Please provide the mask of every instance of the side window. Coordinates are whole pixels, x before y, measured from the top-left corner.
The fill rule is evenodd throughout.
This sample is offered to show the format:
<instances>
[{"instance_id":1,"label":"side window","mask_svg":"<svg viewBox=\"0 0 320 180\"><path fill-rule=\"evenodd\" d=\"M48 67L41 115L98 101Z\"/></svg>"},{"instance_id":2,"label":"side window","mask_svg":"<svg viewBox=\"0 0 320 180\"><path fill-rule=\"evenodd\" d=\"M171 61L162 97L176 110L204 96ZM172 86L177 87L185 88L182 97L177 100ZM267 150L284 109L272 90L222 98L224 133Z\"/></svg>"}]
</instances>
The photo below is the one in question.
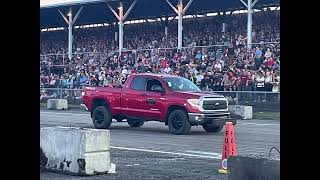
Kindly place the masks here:
<instances>
[{"instance_id":1,"label":"side window","mask_svg":"<svg viewBox=\"0 0 320 180\"><path fill-rule=\"evenodd\" d=\"M160 83L161 82L155 79L148 79L146 87L146 91L151 91L151 87L154 85L158 85L163 88L162 84Z\"/></svg>"},{"instance_id":2,"label":"side window","mask_svg":"<svg viewBox=\"0 0 320 180\"><path fill-rule=\"evenodd\" d=\"M145 77L137 76L136 78L135 76L133 80L132 80L130 88L133 90L141 91L145 91L146 79Z\"/></svg>"}]
</instances>

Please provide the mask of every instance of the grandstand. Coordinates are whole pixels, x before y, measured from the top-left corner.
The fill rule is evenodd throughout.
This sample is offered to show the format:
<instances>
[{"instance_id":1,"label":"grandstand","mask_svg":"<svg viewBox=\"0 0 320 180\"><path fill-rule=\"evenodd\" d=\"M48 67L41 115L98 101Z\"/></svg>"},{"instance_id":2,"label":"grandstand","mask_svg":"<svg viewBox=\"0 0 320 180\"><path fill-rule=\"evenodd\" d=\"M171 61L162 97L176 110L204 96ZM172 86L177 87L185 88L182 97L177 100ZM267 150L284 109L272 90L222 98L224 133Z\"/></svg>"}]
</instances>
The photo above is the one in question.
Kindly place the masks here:
<instances>
[{"instance_id":1,"label":"grandstand","mask_svg":"<svg viewBox=\"0 0 320 180\"><path fill-rule=\"evenodd\" d=\"M83 85L98 86L121 86L129 74L142 72L165 73L182 76L191 80L203 90L226 91L271 91L278 92L280 88L280 12L279 1L258 0L254 1L228 0L191 0L177 1L155 0L151 1L143 0L112 1L86 0L80 1L57 1L53 3L41 1L40 12L40 86L47 88L58 88L81 89ZM177 7L175 11L171 6ZM252 7L249 11L248 4ZM120 7L117 12L115 7ZM249 34L248 29L253 29ZM252 24L247 22L252 20ZM186 7L185 11L181 11Z\"/></svg>"}]
</instances>

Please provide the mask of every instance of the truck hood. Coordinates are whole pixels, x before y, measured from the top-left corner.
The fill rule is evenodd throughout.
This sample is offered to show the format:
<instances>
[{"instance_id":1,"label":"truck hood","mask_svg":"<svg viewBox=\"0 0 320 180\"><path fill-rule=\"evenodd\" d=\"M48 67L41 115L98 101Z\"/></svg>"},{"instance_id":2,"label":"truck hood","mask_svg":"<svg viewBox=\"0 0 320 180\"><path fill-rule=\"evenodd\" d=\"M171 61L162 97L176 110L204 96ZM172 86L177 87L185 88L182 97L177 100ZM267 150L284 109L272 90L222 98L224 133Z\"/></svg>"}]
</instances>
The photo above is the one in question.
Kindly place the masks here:
<instances>
[{"instance_id":1,"label":"truck hood","mask_svg":"<svg viewBox=\"0 0 320 180\"><path fill-rule=\"evenodd\" d=\"M197 96L201 97L199 96L214 97L219 97L224 98L224 96L213 92L197 91L194 91L190 92L175 92L177 93L187 95L193 96Z\"/></svg>"}]
</instances>

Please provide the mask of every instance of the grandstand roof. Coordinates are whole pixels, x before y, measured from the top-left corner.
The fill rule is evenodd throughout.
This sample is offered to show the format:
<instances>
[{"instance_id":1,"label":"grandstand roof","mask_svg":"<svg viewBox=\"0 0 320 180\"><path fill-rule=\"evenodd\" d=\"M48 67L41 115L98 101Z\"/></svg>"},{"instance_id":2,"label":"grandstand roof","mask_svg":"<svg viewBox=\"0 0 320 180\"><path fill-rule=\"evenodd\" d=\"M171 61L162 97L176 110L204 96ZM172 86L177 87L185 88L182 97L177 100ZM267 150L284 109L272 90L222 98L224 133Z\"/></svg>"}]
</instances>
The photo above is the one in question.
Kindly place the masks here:
<instances>
[{"instance_id":1,"label":"grandstand roof","mask_svg":"<svg viewBox=\"0 0 320 180\"><path fill-rule=\"evenodd\" d=\"M40 9L49 8L59 7L63 6L67 6L81 4L83 5L89 3L106 2L107 0L40 0ZM108 0L110 1L118 1L116 0Z\"/></svg>"},{"instance_id":2,"label":"grandstand roof","mask_svg":"<svg viewBox=\"0 0 320 180\"><path fill-rule=\"evenodd\" d=\"M119 4L119 0L40 0L40 28L61 27L67 26L65 22L57 10L60 9L63 13L67 14L69 7L72 7L74 12L79 10L83 4L84 7L75 25L91 24L98 23L107 23L116 22L117 20L106 4L107 1L115 10ZM163 17L168 16L175 16L175 13L165 0L138 0L138 1L126 20L132 20ZM201 14L216 12L245 9L245 7L240 0L194 0L186 12L186 15ZM255 8L260 8L272 6L280 6L280 0L259 0L255 6ZM125 12L127 10L134 0L123 0ZM178 0L168 0L174 5L178 5ZM184 5L190 0L183 0Z\"/></svg>"}]
</instances>

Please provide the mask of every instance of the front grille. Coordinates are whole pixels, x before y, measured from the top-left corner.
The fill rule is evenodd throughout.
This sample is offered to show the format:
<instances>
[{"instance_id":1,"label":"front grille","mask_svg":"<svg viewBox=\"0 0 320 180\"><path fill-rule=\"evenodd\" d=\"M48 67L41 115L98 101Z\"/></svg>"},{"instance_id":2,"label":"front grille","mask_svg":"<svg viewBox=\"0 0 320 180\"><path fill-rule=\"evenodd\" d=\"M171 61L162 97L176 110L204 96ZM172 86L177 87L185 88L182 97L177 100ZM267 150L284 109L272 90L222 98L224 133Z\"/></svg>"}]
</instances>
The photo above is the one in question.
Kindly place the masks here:
<instances>
[{"instance_id":1,"label":"front grille","mask_svg":"<svg viewBox=\"0 0 320 180\"><path fill-rule=\"evenodd\" d=\"M202 108L205 110L223 110L227 109L227 101L225 100L208 100L204 99L203 101Z\"/></svg>"}]
</instances>

